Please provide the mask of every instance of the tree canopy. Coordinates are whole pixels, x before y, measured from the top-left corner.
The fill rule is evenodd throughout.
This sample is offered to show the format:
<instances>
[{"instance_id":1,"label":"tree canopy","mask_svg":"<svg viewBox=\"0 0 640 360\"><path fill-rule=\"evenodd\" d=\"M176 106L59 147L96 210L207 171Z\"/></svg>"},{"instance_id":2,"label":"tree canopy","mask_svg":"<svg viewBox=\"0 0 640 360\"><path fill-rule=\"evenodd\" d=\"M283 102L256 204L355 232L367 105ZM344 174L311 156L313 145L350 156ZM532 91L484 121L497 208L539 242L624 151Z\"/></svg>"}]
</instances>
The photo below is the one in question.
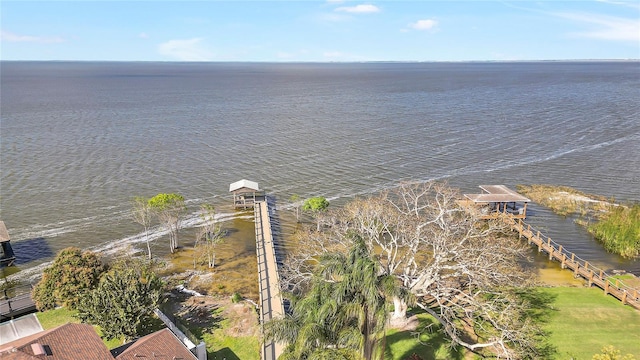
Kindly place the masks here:
<instances>
[{"instance_id":1,"label":"tree canopy","mask_svg":"<svg viewBox=\"0 0 640 360\"><path fill-rule=\"evenodd\" d=\"M313 213L317 215L322 212L326 211L329 206L329 202L325 197L317 196L319 197L314 197L306 199L303 204L302 209L304 211L308 211ZM316 218L317 226L317 231L320 231L321 218Z\"/></svg>"},{"instance_id":2,"label":"tree canopy","mask_svg":"<svg viewBox=\"0 0 640 360\"><path fill-rule=\"evenodd\" d=\"M88 293L77 306L79 319L84 322L100 326L105 338L110 339L124 337L126 341L151 333L150 327L153 323L154 310L158 307L161 298L163 283L146 265L126 263L116 266L102 276L97 287Z\"/></svg>"},{"instance_id":3,"label":"tree canopy","mask_svg":"<svg viewBox=\"0 0 640 360\"><path fill-rule=\"evenodd\" d=\"M397 283L394 277L381 273L377 262L373 260L363 240L356 234L352 234L353 242L348 254L332 253L321 256L318 264L314 269L309 291L299 298L292 298L292 314L283 319L273 320L266 325L267 337L289 343L281 359L313 359L320 358L343 359L367 359L380 358L384 352L384 329L387 318L386 301L393 295L397 294Z\"/></svg>"},{"instance_id":4,"label":"tree canopy","mask_svg":"<svg viewBox=\"0 0 640 360\"><path fill-rule=\"evenodd\" d=\"M314 197L306 199L302 207L303 210L306 211L318 212L326 210L329 206L329 201L325 198L320 196L318 197Z\"/></svg>"},{"instance_id":5,"label":"tree canopy","mask_svg":"<svg viewBox=\"0 0 640 360\"><path fill-rule=\"evenodd\" d=\"M459 194L445 184L429 182L425 183L403 183L396 188L368 198L358 198L339 209L334 209L324 215L327 226L321 231L298 234L299 243L289 255L282 272L283 276L282 287L304 293L313 277L313 267L319 257L328 252L345 252L353 245L352 231L360 234L369 251L375 251L374 257L383 274L395 277L402 285L401 290L393 298L395 319L406 318L407 299L414 298L417 306L429 313L438 321L452 342L475 352L493 353L503 358L513 359L540 356L545 350L541 345L541 330L527 314L532 297L522 295L530 283L520 264L526 257L526 246L508 236L506 227L498 221L480 220L477 214L458 204Z\"/></svg>"},{"instance_id":6,"label":"tree canopy","mask_svg":"<svg viewBox=\"0 0 640 360\"><path fill-rule=\"evenodd\" d=\"M174 253L178 247L178 233L183 214L185 213L186 209L185 201L183 196L175 193L160 193L149 199L148 204L152 212L168 230L170 239L169 240L170 249L171 253Z\"/></svg>"},{"instance_id":7,"label":"tree canopy","mask_svg":"<svg viewBox=\"0 0 640 360\"><path fill-rule=\"evenodd\" d=\"M88 251L83 252L80 248L70 247L59 251L51 266L47 267L44 271L41 279L32 291L32 297L35 302L38 309L43 310L51 309L59 305L75 308L84 295L97 286L100 276L106 269L99 258L95 253Z\"/></svg>"}]
</instances>

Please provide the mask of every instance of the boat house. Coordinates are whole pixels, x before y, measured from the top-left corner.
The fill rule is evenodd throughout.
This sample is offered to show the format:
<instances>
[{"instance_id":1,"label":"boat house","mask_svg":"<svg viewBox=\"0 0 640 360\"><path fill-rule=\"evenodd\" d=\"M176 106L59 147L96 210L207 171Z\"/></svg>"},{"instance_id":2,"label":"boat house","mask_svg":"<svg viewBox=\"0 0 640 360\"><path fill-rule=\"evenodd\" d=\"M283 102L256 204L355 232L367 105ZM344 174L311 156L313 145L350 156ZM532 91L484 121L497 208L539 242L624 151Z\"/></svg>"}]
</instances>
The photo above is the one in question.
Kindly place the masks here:
<instances>
[{"instance_id":1,"label":"boat house","mask_svg":"<svg viewBox=\"0 0 640 360\"><path fill-rule=\"evenodd\" d=\"M0 267L9 266L13 265L15 260L15 256L12 247L11 247L9 234L3 221L0 221Z\"/></svg>"},{"instance_id":2,"label":"boat house","mask_svg":"<svg viewBox=\"0 0 640 360\"><path fill-rule=\"evenodd\" d=\"M479 208L482 218L493 218L502 213L507 214L517 219L522 219L526 218L526 213L527 205L531 200L520 194L510 189L504 185L480 185L479 187L485 192L478 194L463 194L466 199L474 204Z\"/></svg>"},{"instance_id":3,"label":"boat house","mask_svg":"<svg viewBox=\"0 0 640 360\"><path fill-rule=\"evenodd\" d=\"M245 209L249 208L253 208L257 201L263 201L265 196L264 192L259 189L259 183L244 179L230 184L229 190L233 195L234 204L234 208L241 208Z\"/></svg>"}]
</instances>

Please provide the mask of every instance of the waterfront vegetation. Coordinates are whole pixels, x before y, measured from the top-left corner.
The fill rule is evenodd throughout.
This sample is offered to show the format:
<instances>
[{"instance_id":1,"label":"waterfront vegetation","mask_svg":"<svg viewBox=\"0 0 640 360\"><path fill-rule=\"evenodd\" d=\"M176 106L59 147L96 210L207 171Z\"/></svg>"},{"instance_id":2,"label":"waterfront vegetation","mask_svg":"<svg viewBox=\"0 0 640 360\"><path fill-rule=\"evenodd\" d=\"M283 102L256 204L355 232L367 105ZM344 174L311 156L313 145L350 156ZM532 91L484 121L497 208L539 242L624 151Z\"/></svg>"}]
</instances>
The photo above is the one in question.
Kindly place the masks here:
<instances>
[{"instance_id":1,"label":"waterfront vegetation","mask_svg":"<svg viewBox=\"0 0 640 360\"><path fill-rule=\"evenodd\" d=\"M553 298L550 310L546 312L543 328L548 332L549 343L557 350L552 359L591 359L594 354L599 354L604 346L614 346L622 355L631 354L636 360L640 358L640 313L612 298L603 294L600 289L581 287L548 287L539 289ZM418 309L410 309L409 313L418 325L402 329L388 329L386 333L386 347L384 359L389 360L404 360L414 353L420 355L422 359L452 359L456 360L474 358L466 351L458 347L454 348L449 347L450 342L433 317ZM189 324L190 330L195 334L200 335L207 344L209 359L234 359L259 360L259 336L237 336L237 328L242 325L242 318L224 315L225 309L221 307L211 313L212 318L220 320L215 326L205 330L194 324ZM74 311L64 307L37 313L37 317L45 330L70 322L79 322ZM123 344L121 339L103 340L107 347L111 349ZM95 327L100 335L99 327Z\"/></svg>"},{"instance_id":2,"label":"waterfront vegetation","mask_svg":"<svg viewBox=\"0 0 640 360\"><path fill-rule=\"evenodd\" d=\"M202 297L174 293L168 299L170 313L196 337L207 342L208 359L259 359L261 336L254 303L258 298L257 289L255 255L237 252L237 247L223 243L216 251L216 263L215 268L198 256L199 250L189 246L162 259L151 260L155 272L163 277L167 292L179 284L207 295ZM514 328L529 342L524 349L538 351L534 358L547 359L589 359L602 352L604 347L612 346L623 355L630 354L626 359L640 358L640 313L596 289L579 287L562 287L542 288L529 286L504 294L495 294L488 300L522 308L511 315L516 317L515 325L530 324L529 332L523 332L522 327ZM354 329L371 342L367 355L380 350L386 360L426 359L474 359L494 355L490 349L474 348L470 341L477 343L499 334L500 329L461 328L452 334L461 337L452 341L452 336L433 304L415 304L416 299L409 297L398 303L410 306L417 305L422 307L405 308L403 316L407 321L393 326L377 326L371 321L370 332ZM328 214L318 212L315 224L305 224L309 235L320 236L332 226L362 221L358 232L374 240L383 226L394 224L415 225L412 218L403 219L400 213L388 217L383 198L360 199ZM336 285L331 285L331 291L338 291L344 304L336 306L334 310L344 306L345 315L351 310L349 297L363 299L353 287L341 288L339 284L346 275L346 268L337 276L331 272L350 262L341 259L322 275L329 276ZM78 312L69 306L41 312L38 316L44 328L48 329L69 322L80 322ZM369 305L382 301L380 311L393 311L401 292L385 285L377 292L390 291L389 295L376 300ZM122 345L126 338L103 333L99 326L94 326L109 349ZM381 254L374 256L363 250L359 252L368 268L377 269ZM615 207L631 212L614 221L623 222L638 216L640 205L630 207ZM458 318L451 318L452 323L487 324L482 317L471 319L462 315ZM315 299L318 310L324 308L327 300L337 296L325 294ZM252 236L252 229L243 229L244 224L236 224L235 235ZM333 224L326 220L339 215L352 221ZM446 188L434 188L440 197L452 195ZM404 188L407 196L422 193L422 189ZM630 275L618 275L624 282L638 280ZM581 193L571 193L574 199L587 196ZM505 337L504 344L510 347L515 343ZM336 229L353 235L353 229ZM154 329L162 325L155 319ZM609 224L607 228L616 230L616 225ZM368 229L365 224L374 224L375 228ZM396 225L384 229L399 229ZM509 322L499 324L509 328ZM72 255L77 257L81 254L74 251ZM526 358L526 351L518 354ZM323 348L332 350L332 344ZM562 192L570 194L565 187ZM396 316L395 311L387 316Z\"/></svg>"},{"instance_id":3,"label":"waterfront vegetation","mask_svg":"<svg viewBox=\"0 0 640 360\"><path fill-rule=\"evenodd\" d=\"M614 199L608 199L604 197L585 193L573 188L567 186L563 186L539 184L532 185L517 185L517 190L535 202L551 209L554 213L564 216L575 214L586 216L596 216L601 212L607 212Z\"/></svg>"},{"instance_id":4,"label":"waterfront vegetation","mask_svg":"<svg viewBox=\"0 0 640 360\"><path fill-rule=\"evenodd\" d=\"M584 193L572 188L564 186L542 185L518 185L518 191L538 203L551 209L557 214L565 216L577 216L576 222L586 227L603 246L607 251L618 254L626 258L633 258L640 255L640 204L623 205L617 204L611 199L607 199L603 197Z\"/></svg>"},{"instance_id":5,"label":"waterfront vegetation","mask_svg":"<svg viewBox=\"0 0 640 360\"><path fill-rule=\"evenodd\" d=\"M612 207L607 214L603 215L600 221L588 225L589 231L598 239L602 242L606 250L611 252L620 254L624 257L629 258L637 257L640 253L640 204L635 204L629 207L624 206Z\"/></svg>"}]
</instances>

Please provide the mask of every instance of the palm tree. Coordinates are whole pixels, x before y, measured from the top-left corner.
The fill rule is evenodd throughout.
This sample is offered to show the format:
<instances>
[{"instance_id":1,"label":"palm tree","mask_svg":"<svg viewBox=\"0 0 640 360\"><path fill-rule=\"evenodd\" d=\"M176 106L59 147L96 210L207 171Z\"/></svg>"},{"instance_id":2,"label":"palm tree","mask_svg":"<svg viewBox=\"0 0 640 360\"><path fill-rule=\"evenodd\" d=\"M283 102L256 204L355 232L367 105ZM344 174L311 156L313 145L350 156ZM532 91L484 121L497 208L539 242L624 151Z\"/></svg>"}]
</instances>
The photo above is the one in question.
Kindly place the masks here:
<instances>
[{"instance_id":1,"label":"palm tree","mask_svg":"<svg viewBox=\"0 0 640 360\"><path fill-rule=\"evenodd\" d=\"M384 351L384 329L388 316L386 300L399 292L396 280L393 276L383 275L377 262L373 259L360 235L352 234L353 244L348 254L328 254L321 257L307 293L300 297L292 297L291 314L282 319L276 319L266 324L266 333L268 338L288 344L280 359L366 359L382 358Z\"/></svg>"}]
</instances>

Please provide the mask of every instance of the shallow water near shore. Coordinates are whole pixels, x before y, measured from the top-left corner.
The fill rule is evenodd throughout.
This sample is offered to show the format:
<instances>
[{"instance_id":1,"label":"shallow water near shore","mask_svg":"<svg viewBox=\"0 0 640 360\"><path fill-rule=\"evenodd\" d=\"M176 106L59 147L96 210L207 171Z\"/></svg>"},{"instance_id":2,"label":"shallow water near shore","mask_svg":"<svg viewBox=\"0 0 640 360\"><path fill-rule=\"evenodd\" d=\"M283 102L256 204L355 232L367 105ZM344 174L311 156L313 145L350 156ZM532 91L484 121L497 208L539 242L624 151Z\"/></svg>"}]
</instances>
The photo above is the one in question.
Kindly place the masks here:
<instances>
[{"instance_id":1,"label":"shallow water near shore","mask_svg":"<svg viewBox=\"0 0 640 360\"><path fill-rule=\"evenodd\" d=\"M255 181L277 199L277 207L284 213L292 208L291 196L326 196L335 207L357 196L364 196L395 186L401 181L443 180L467 193L477 193L479 184L559 184L626 202L640 201L640 62L586 62L411 64L261 64L2 62L0 215L11 235L22 273L35 273L61 249L72 245L101 251L110 256L130 247L144 249L143 231L130 219L131 197L177 191L187 199L189 214L183 223L187 233L202 223L198 211L200 203L215 204L221 224L250 220L251 214L231 210L228 184L243 178ZM584 229L542 207L532 206L528 222L578 255L606 269L620 269L640 274L640 262L607 254ZM163 229L155 228L152 234L160 254L166 254ZM236 244L249 254L253 237ZM284 231L291 225L283 220Z\"/></svg>"}]
</instances>

